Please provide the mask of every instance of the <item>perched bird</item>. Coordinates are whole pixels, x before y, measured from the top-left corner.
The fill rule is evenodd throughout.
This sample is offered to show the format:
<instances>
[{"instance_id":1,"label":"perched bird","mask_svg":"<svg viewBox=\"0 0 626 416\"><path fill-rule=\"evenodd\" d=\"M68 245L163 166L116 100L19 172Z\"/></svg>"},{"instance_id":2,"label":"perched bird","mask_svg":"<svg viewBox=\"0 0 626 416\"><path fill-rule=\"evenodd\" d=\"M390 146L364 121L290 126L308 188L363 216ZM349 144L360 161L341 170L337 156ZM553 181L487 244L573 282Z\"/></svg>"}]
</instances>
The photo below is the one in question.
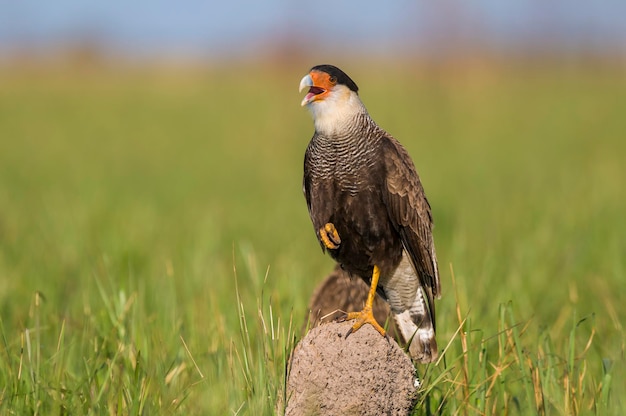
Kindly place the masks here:
<instances>
[{"instance_id":1,"label":"perched bird","mask_svg":"<svg viewBox=\"0 0 626 416\"><path fill-rule=\"evenodd\" d=\"M384 337L385 331L374 318L371 308L377 291L389 304L397 327L408 344L412 358L425 363L434 361L438 355L435 333L435 318L434 297L440 297L441 290L432 232L433 224L431 210L412 160L402 145L373 121L359 97L357 84L338 67L330 65L317 65L301 79L299 90L308 90L301 104L309 109L314 119L315 132L305 152L303 188L310 216L320 244L347 272L360 277L371 284L363 311L346 313L344 319L357 319L348 335L368 322Z\"/></svg>"}]
</instances>

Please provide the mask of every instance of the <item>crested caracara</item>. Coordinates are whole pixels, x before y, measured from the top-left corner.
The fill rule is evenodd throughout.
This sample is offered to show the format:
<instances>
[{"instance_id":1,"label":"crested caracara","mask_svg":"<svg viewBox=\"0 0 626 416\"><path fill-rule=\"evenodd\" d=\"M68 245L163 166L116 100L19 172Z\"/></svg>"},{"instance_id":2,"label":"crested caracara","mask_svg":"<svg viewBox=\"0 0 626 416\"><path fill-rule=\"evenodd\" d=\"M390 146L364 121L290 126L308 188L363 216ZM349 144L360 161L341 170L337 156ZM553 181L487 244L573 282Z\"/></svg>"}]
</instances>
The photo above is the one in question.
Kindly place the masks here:
<instances>
[{"instance_id":1,"label":"crested caracara","mask_svg":"<svg viewBox=\"0 0 626 416\"><path fill-rule=\"evenodd\" d=\"M431 210L412 160L402 145L373 121L359 97L357 84L337 67L330 65L317 65L300 81L300 90L308 90L301 104L309 109L314 119L315 131L305 153L303 187L310 216L320 244L347 272L360 277L371 285L362 311L346 313L345 319L356 319L349 334L368 322L384 336L385 332L373 316L372 307L376 291L388 302L396 325L404 340L410 344L409 351L414 359L421 362L433 362L438 355L435 333L435 315L434 298L439 298L441 290L432 231L433 224Z\"/></svg>"}]
</instances>

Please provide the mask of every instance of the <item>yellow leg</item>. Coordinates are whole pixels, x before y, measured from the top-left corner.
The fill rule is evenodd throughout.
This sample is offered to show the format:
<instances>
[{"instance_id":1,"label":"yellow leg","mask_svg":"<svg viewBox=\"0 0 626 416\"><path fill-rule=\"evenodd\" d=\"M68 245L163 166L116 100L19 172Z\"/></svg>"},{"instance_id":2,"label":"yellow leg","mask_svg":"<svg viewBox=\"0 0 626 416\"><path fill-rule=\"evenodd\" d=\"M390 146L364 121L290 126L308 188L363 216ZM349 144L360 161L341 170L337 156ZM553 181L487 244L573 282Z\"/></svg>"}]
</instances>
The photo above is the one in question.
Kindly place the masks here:
<instances>
[{"instance_id":1,"label":"yellow leg","mask_svg":"<svg viewBox=\"0 0 626 416\"><path fill-rule=\"evenodd\" d=\"M348 332L346 336L360 329L364 324L368 323L374 327L382 336L386 336L386 332L378 323L375 319L373 313L373 304L380 275L380 270L376 264L373 271L370 289L363 310L359 312L353 312L347 313L346 319L350 320L352 319L356 319L356 321Z\"/></svg>"},{"instance_id":2,"label":"yellow leg","mask_svg":"<svg viewBox=\"0 0 626 416\"><path fill-rule=\"evenodd\" d=\"M326 223L324 227L320 228L319 233L320 233L320 237L322 241L326 248L331 249L337 249L341 243L341 240L337 231L333 223Z\"/></svg>"}]
</instances>

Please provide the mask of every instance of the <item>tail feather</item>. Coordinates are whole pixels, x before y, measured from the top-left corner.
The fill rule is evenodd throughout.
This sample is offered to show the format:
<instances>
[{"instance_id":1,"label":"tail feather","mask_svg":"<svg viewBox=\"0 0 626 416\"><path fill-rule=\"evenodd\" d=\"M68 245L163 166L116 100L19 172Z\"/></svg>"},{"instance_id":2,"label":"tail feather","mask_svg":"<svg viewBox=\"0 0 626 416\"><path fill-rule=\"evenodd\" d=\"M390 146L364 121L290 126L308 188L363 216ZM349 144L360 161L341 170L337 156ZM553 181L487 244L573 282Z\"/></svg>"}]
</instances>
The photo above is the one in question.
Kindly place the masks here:
<instances>
[{"instance_id":1,"label":"tail feather","mask_svg":"<svg viewBox=\"0 0 626 416\"><path fill-rule=\"evenodd\" d=\"M438 357L438 349L435 336L435 330L431 315L423 295L422 290L418 289L413 303L410 308L400 312L393 311L394 319L399 330L404 340L409 346L409 353L414 360L424 363L434 362Z\"/></svg>"}]
</instances>

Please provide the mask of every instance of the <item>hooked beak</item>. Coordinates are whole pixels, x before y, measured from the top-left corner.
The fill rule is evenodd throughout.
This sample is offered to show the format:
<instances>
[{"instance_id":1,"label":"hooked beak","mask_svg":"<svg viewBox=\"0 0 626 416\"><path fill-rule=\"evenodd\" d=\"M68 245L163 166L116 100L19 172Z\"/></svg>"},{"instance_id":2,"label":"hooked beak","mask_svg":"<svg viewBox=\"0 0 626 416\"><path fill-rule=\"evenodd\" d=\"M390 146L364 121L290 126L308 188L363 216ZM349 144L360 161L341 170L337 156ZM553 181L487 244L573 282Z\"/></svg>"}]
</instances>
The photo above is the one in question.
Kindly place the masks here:
<instances>
[{"instance_id":1,"label":"hooked beak","mask_svg":"<svg viewBox=\"0 0 626 416\"><path fill-rule=\"evenodd\" d=\"M308 74L302 78L299 85L299 92L300 92L307 87L310 87L314 85L312 78L311 78L310 74Z\"/></svg>"},{"instance_id":2,"label":"hooked beak","mask_svg":"<svg viewBox=\"0 0 626 416\"><path fill-rule=\"evenodd\" d=\"M308 74L301 79L299 86L299 93L306 88L310 89L301 102L301 106L304 106L314 101L316 96L326 91L324 88L318 87L314 85L314 82L310 74Z\"/></svg>"}]
</instances>

